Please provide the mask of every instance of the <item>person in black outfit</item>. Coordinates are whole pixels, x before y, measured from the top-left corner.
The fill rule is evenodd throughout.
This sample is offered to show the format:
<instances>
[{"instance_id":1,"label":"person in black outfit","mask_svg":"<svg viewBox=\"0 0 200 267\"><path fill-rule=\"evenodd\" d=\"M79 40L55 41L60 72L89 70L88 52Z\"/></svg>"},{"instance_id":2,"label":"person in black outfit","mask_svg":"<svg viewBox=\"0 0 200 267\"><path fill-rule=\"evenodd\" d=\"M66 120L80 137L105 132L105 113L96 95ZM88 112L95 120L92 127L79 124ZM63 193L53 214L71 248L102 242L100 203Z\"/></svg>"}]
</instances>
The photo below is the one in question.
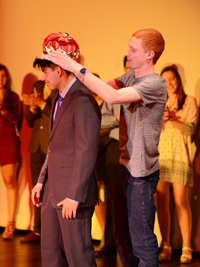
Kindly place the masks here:
<instances>
[{"instance_id":1,"label":"person in black outfit","mask_svg":"<svg viewBox=\"0 0 200 267\"><path fill-rule=\"evenodd\" d=\"M32 94L30 95L23 94L22 98L23 102L27 105L25 112L25 118L27 121L29 126L33 128L31 137L29 145L29 149L31 161L31 167L32 185L35 186L41 169L45 160L48 146L49 136L49 119L52 103L57 91L52 91L46 86L44 81L36 81L33 87ZM20 238L20 242L23 243L31 242L40 240L41 224L41 214L40 208L34 207L34 229L29 233L25 236Z\"/></svg>"}]
</instances>

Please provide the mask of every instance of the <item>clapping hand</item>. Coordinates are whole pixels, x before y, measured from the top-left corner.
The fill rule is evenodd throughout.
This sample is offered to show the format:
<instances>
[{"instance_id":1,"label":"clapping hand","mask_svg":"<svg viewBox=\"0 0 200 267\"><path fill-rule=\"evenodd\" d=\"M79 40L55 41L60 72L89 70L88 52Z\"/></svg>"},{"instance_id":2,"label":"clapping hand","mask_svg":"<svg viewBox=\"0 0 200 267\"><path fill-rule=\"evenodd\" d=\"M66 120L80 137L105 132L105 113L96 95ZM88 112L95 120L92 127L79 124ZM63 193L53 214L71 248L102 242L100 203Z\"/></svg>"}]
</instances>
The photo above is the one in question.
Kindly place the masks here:
<instances>
[{"instance_id":1,"label":"clapping hand","mask_svg":"<svg viewBox=\"0 0 200 267\"><path fill-rule=\"evenodd\" d=\"M164 122L168 121L170 118L169 108L167 107L165 107L164 116Z\"/></svg>"},{"instance_id":2,"label":"clapping hand","mask_svg":"<svg viewBox=\"0 0 200 267\"><path fill-rule=\"evenodd\" d=\"M173 111L170 111L169 113L170 117L170 121L176 121L174 120L178 121L181 117L176 115L177 114Z\"/></svg>"},{"instance_id":3,"label":"clapping hand","mask_svg":"<svg viewBox=\"0 0 200 267\"><path fill-rule=\"evenodd\" d=\"M33 93L29 95L25 94L22 95L22 100L25 105L31 106L32 109L37 109L37 107L40 107L44 102L45 101L41 98L41 94L37 92L36 88L34 88L34 92Z\"/></svg>"}]
</instances>

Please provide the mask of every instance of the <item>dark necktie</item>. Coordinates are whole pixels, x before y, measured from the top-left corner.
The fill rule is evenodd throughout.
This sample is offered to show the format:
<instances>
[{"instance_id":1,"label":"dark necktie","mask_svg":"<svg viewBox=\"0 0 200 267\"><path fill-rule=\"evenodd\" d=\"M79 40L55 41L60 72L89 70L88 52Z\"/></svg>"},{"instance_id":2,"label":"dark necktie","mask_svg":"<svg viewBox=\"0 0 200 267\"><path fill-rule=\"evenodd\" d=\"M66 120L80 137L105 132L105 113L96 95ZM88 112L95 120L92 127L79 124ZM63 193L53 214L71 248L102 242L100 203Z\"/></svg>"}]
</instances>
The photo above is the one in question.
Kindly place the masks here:
<instances>
[{"instance_id":1,"label":"dark necktie","mask_svg":"<svg viewBox=\"0 0 200 267\"><path fill-rule=\"evenodd\" d=\"M54 121L55 121L56 116L59 109L62 101L63 99L62 95L61 97L60 95L57 101L57 107L55 112Z\"/></svg>"}]
</instances>

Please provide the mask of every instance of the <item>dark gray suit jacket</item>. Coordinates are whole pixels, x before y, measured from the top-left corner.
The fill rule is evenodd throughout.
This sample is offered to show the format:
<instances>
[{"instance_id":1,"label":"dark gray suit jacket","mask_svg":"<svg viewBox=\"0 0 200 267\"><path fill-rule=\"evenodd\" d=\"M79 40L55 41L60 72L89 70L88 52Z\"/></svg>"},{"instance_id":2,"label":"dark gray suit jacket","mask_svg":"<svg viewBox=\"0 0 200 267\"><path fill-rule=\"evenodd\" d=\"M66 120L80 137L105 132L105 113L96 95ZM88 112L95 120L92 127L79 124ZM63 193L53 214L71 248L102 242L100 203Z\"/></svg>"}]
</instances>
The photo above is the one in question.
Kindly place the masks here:
<instances>
[{"instance_id":1,"label":"dark gray suit jacket","mask_svg":"<svg viewBox=\"0 0 200 267\"><path fill-rule=\"evenodd\" d=\"M43 166L38 179L38 183L43 183L44 195L46 185L48 185L48 192L52 205L56 208L57 203L65 199L66 197L80 202L80 205L88 206L92 206L96 204L97 196L97 182L94 173L94 168L98 150L98 143L100 127L101 117L99 106L89 91L77 80L72 86L66 95L58 112L53 127L52 124L52 120L54 109L58 96L56 98L53 104L50 119L50 135L48 152Z\"/></svg>"}]
</instances>

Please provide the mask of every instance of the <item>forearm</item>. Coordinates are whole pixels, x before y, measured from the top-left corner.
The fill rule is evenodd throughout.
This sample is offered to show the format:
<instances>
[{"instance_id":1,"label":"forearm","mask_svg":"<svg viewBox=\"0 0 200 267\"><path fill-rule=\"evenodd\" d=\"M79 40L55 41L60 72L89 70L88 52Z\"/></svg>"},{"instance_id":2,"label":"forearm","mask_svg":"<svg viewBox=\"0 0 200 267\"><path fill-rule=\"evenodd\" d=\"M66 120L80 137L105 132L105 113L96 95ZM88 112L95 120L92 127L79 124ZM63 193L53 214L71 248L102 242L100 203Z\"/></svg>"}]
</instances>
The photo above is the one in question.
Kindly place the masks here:
<instances>
[{"instance_id":1,"label":"forearm","mask_svg":"<svg viewBox=\"0 0 200 267\"><path fill-rule=\"evenodd\" d=\"M2 116L4 121L7 123L14 124L12 125L17 125L19 123L20 117L20 108L16 107L16 108L12 110L8 110L8 109L1 110L1 116Z\"/></svg>"},{"instance_id":2,"label":"forearm","mask_svg":"<svg viewBox=\"0 0 200 267\"><path fill-rule=\"evenodd\" d=\"M117 127L119 127L119 122L117 120L117 115L116 117L108 114L109 115L102 115L101 129L106 129L110 128L111 129Z\"/></svg>"},{"instance_id":3,"label":"forearm","mask_svg":"<svg viewBox=\"0 0 200 267\"><path fill-rule=\"evenodd\" d=\"M141 98L137 91L132 87L130 87L122 88L121 90L117 90L113 89L113 87L106 83L101 80L91 73L90 72L85 75L80 75L80 70L84 67L66 55L56 52L52 52L48 54L50 55L49 56L52 61L53 62L58 65L64 69L69 71L73 73L90 91L94 92L102 98L108 103L111 104L124 103L128 103L138 101L142 100L141 99ZM112 82L113 84L113 79Z\"/></svg>"},{"instance_id":4,"label":"forearm","mask_svg":"<svg viewBox=\"0 0 200 267\"><path fill-rule=\"evenodd\" d=\"M111 105L104 101L101 111L102 114L101 129L106 129L110 128L111 129L117 127L119 127L119 122L117 120L118 113L120 106L119 104L113 105Z\"/></svg>"},{"instance_id":5,"label":"forearm","mask_svg":"<svg viewBox=\"0 0 200 267\"><path fill-rule=\"evenodd\" d=\"M35 112L32 111L30 107L31 106L27 106L24 114L25 119L29 122L33 120L33 118L34 120L37 113L37 110L35 110Z\"/></svg>"},{"instance_id":6,"label":"forearm","mask_svg":"<svg viewBox=\"0 0 200 267\"><path fill-rule=\"evenodd\" d=\"M195 129L195 125L194 123L186 122L174 121L170 121L170 124L174 126L172 127L174 127L181 131L183 135L192 136L193 132L194 134Z\"/></svg>"},{"instance_id":7,"label":"forearm","mask_svg":"<svg viewBox=\"0 0 200 267\"><path fill-rule=\"evenodd\" d=\"M177 121L173 120L171 120L169 121L172 126L178 129L182 132L183 128L183 123L179 121L175 120Z\"/></svg>"},{"instance_id":8,"label":"forearm","mask_svg":"<svg viewBox=\"0 0 200 267\"><path fill-rule=\"evenodd\" d=\"M80 80L87 88L93 92L94 92L102 98L108 103L110 104L114 104L119 103L120 100L118 91L117 91L111 86L98 78L91 73L89 73L84 77L84 81ZM74 73L77 78L80 71L81 68L77 68Z\"/></svg>"},{"instance_id":9,"label":"forearm","mask_svg":"<svg viewBox=\"0 0 200 267\"><path fill-rule=\"evenodd\" d=\"M105 119L107 120L102 120L101 129L109 129L107 128L112 129L116 127L119 127L119 123L116 118L111 119L113 120Z\"/></svg>"},{"instance_id":10,"label":"forearm","mask_svg":"<svg viewBox=\"0 0 200 267\"><path fill-rule=\"evenodd\" d=\"M194 134L196 126L196 124L192 122L185 122L183 123L183 127L182 131L184 135L191 136Z\"/></svg>"},{"instance_id":11,"label":"forearm","mask_svg":"<svg viewBox=\"0 0 200 267\"><path fill-rule=\"evenodd\" d=\"M88 89L96 93L108 103L111 104L117 104L134 102L142 100L138 92L132 87L126 87L119 90L116 90L108 84L97 78L97 77L90 73L88 73L84 78L84 82L81 80Z\"/></svg>"}]
</instances>

